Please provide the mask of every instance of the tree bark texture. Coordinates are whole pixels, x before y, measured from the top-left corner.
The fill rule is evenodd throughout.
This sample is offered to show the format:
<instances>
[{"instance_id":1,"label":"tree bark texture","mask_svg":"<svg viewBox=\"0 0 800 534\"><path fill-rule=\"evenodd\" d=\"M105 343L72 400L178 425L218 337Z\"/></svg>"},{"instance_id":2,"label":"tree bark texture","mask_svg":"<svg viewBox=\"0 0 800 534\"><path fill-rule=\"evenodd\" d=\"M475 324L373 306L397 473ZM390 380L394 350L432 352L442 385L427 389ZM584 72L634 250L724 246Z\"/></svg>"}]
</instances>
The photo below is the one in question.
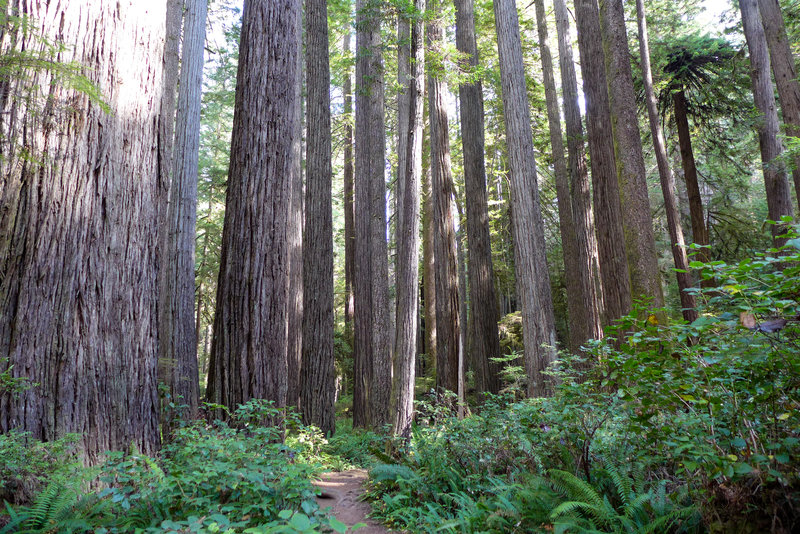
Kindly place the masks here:
<instances>
[{"instance_id":1,"label":"tree bark texture","mask_svg":"<svg viewBox=\"0 0 800 534\"><path fill-rule=\"evenodd\" d=\"M197 335L194 314L196 220L201 101L207 10L207 0L187 0L185 7L182 58L176 118L172 181L168 214L169 244L163 266L168 271L167 280L170 321L170 332L159 332L159 336L169 335L169 352L160 356L172 361L169 384L176 404L187 406L183 414L191 420L197 416L199 397L199 376L197 356Z\"/></svg>"},{"instance_id":2,"label":"tree bark texture","mask_svg":"<svg viewBox=\"0 0 800 534\"><path fill-rule=\"evenodd\" d=\"M564 107L565 129L567 137L568 168L573 222L576 240L576 255L571 261L575 262L579 280L583 321L577 320L571 321L570 332L572 343L583 343L589 339L598 339L603 336L602 323L602 289L596 236L592 209L589 176L585 153L584 134L580 109L578 88L569 29L569 14L564 0L554 0Z\"/></svg>"},{"instance_id":3,"label":"tree bark texture","mask_svg":"<svg viewBox=\"0 0 800 534\"><path fill-rule=\"evenodd\" d=\"M675 192L675 182L668 158L664 137L661 129L651 67L648 35L644 0L637 0L637 17L641 64L649 122L659 174L662 193L664 198L666 216L671 246L683 316L686 321L692 323L697 317L695 295L686 291L692 285L679 210Z\"/></svg>"},{"instance_id":4,"label":"tree bark texture","mask_svg":"<svg viewBox=\"0 0 800 534\"><path fill-rule=\"evenodd\" d=\"M649 201L643 152L637 112L637 105L631 69L629 49L622 0L600 0L600 7L611 114L611 123L615 144L617 169L624 236L633 298L648 298L650 307L660 308L664 305L663 293L652 225L653 219Z\"/></svg>"},{"instance_id":5,"label":"tree bark texture","mask_svg":"<svg viewBox=\"0 0 800 534\"><path fill-rule=\"evenodd\" d=\"M444 99L445 84L439 73L443 72L444 36L443 22L441 18L441 2L434 0L429 3L431 16L426 28L426 39L428 47L426 61L429 66L428 92L430 119L433 220L433 253L435 265L437 344L436 385L439 390L447 390L457 393L459 389L459 296L455 222L453 207L454 190L450 157L447 109Z\"/></svg>"},{"instance_id":6,"label":"tree bark texture","mask_svg":"<svg viewBox=\"0 0 800 534\"><path fill-rule=\"evenodd\" d=\"M302 387L301 398L303 423L319 427L324 434L332 434L335 429L334 304L331 139L330 78L328 43L327 4L326 0L305 0L306 35L307 103L307 130L305 228L303 235L303 352L301 378Z\"/></svg>"},{"instance_id":7,"label":"tree bark texture","mask_svg":"<svg viewBox=\"0 0 800 534\"><path fill-rule=\"evenodd\" d=\"M405 56L401 56L401 87L407 104L403 109L408 115L399 133L407 138L402 148L406 151L397 155L405 162L398 177L397 222L396 332L393 367L392 402L391 414L394 434L406 438L410 438L413 409L419 310L420 191L422 171L424 87L424 37L421 17L425 10L425 0L415 0L413 19L401 17L400 30L401 44L408 40Z\"/></svg>"},{"instance_id":8,"label":"tree bark texture","mask_svg":"<svg viewBox=\"0 0 800 534\"><path fill-rule=\"evenodd\" d=\"M287 406L295 406L300 412L303 334L303 301L304 297L303 276L304 191L303 184L303 131L304 115L303 84L305 71L304 66L304 55L300 52L297 58L299 75L296 82L293 112L295 117L295 131L292 142L289 210L287 234L288 256L288 294L287 317ZM301 11L298 15L298 25L303 26L303 16Z\"/></svg>"},{"instance_id":9,"label":"tree bark texture","mask_svg":"<svg viewBox=\"0 0 800 534\"><path fill-rule=\"evenodd\" d=\"M785 169L779 158L784 148L778 136L780 129L771 75L769 53L766 37L759 13L757 0L741 0L739 2L745 36L749 51L751 70L751 82L756 108L761 116L758 125L759 141L769 217L772 221L780 221L781 217L786 215L791 217L793 213L790 189ZM781 246L785 240L779 240L777 236L786 231L782 225L772 225L772 235L776 246Z\"/></svg>"},{"instance_id":10,"label":"tree bark texture","mask_svg":"<svg viewBox=\"0 0 800 534\"><path fill-rule=\"evenodd\" d=\"M800 85L798 81L795 64L795 60L792 54L779 2L778 0L758 0L760 14L768 45L771 63L786 128L786 134L795 137L800 137ZM800 157L796 157L792 174L799 207L800 210Z\"/></svg>"},{"instance_id":11,"label":"tree bark texture","mask_svg":"<svg viewBox=\"0 0 800 534\"><path fill-rule=\"evenodd\" d=\"M355 225L353 204L354 200L353 187L354 170L353 165L353 134L352 119L353 109L352 74L349 67L345 75L344 88L344 113L346 120L344 137L343 178L344 208L345 264L345 326L348 342L353 343L353 326L354 306L353 293L355 255L354 257ZM346 54L350 54L350 47L351 36L349 32L344 36L344 50Z\"/></svg>"},{"instance_id":12,"label":"tree bark texture","mask_svg":"<svg viewBox=\"0 0 800 534\"><path fill-rule=\"evenodd\" d=\"M388 281L388 252L386 238L386 191L384 171L385 153L383 67L380 30L381 6L377 0L358 0L356 4L356 24L357 32L355 154L354 211L362 215L355 220L355 255L356 259L354 285L355 327L354 364L354 426L371 426L377 429L388 422L391 391L391 342Z\"/></svg>"},{"instance_id":13,"label":"tree bark texture","mask_svg":"<svg viewBox=\"0 0 800 534\"><path fill-rule=\"evenodd\" d=\"M575 13L587 112L587 128L592 176L595 225L598 244L599 262L603 288L604 324L608 325L631 310L631 289L624 235L611 120L598 9L596 0L575 0Z\"/></svg>"},{"instance_id":14,"label":"tree bark texture","mask_svg":"<svg viewBox=\"0 0 800 534\"><path fill-rule=\"evenodd\" d=\"M424 159L427 150L423 149L423 167L422 186L423 196L422 200L423 206L423 281L425 328L425 349L427 360L435 370L436 362L437 331L436 318L436 296L435 271L435 259L433 253L433 234L434 230L433 219L433 204L431 186L431 175L430 162L426 165Z\"/></svg>"},{"instance_id":15,"label":"tree bark texture","mask_svg":"<svg viewBox=\"0 0 800 534\"><path fill-rule=\"evenodd\" d=\"M528 380L527 391L529 396L541 396L550 392L549 379L542 373L556 357L556 343L552 302L548 268L545 253L544 227L539 201L535 157L532 139L530 113L527 96L518 17L514 0L496 0L494 6L500 65L502 94L511 179L511 202L517 294L521 304L526 372Z\"/></svg>"},{"instance_id":16,"label":"tree bark texture","mask_svg":"<svg viewBox=\"0 0 800 534\"><path fill-rule=\"evenodd\" d=\"M581 292L580 270L577 241L572 213L572 206L567 165L564 153L564 143L561 128L561 121L553 69L553 65L548 38L547 21L544 0L536 0L535 4L539 47L541 59L544 87L557 197L559 224L564 259L569 331L569 349L575 353L584 341L582 329L587 320L584 305L586 299Z\"/></svg>"},{"instance_id":17,"label":"tree bark texture","mask_svg":"<svg viewBox=\"0 0 800 534\"><path fill-rule=\"evenodd\" d=\"M38 440L51 441L70 433L80 433L80 454L86 463L97 463L105 450L123 450L133 445L146 454L155 454L159 445L157 378L158 234L160 199L159 138L166 11L163 3L46 2L27 0L16 3L31 23L30 33L7 35L1 49L46 54L44 41L66 45L47 60L83 65L82 73L97 86L109 109L108 113L98 101L61 84L48 68L16 73L9 77L6 97L0 103L0 337L0 373L12 366L12 377L26 377L38 384L14 396L6 392L0 398L0 433L19 428Z\"/></svg>"},{"instance_id":18,"label":"tree bark texture","mask_svg":"<svg viewBox=\"0 0 800 534\"><path fill-rule=\"evenodd\" d=\"M209 375L208 397L211 401L233 408L252 399L271 399L277 407L285 406L287 393L288 224L292 159L291 155L296 129L295 100L301 37L299 20L300 0L246 0L243 12L228 185L212 350L213 365Z\"/></svg>"},{"instance_id":19,"label":"tree bark texture","mask_svg":"<svg viewBox=\"0 0 800 534\"><path fill-rule=\"evenodd\" d=\"M488 210L488 199L485 168L484 107L481 81L477 79L470 83L459 84L460 113L464 170L466 215L466 230L468 246L468 267L470 306L469 333L469 358L474 364L476 387L479 392L498 393L500 386L498 375L499 365L490 360L500 356L497 297L495 292ZM459 52L464 54L463 72L472 72L478 67L479 61L475 29L474 0L455 0L456 16L456 42Z\"/></svg>"},{"instance_id":20,"label":"tree bark texture","mask_svg":"<svg viewBox=\"0 0 800 534\"><path fill-rule=\"evenodd\" d=\"M674 115L678 132L680 150L682 165L689 203L693 242L698 245L707 246L709 242L707 227L704 219L702 199L699 187L697 168L694 156L688 119L688 106L683 89L673 92L673 99ZM708 248L701 248L696 256L702 261L708 261Z\"/></svg>"}]
</instances>

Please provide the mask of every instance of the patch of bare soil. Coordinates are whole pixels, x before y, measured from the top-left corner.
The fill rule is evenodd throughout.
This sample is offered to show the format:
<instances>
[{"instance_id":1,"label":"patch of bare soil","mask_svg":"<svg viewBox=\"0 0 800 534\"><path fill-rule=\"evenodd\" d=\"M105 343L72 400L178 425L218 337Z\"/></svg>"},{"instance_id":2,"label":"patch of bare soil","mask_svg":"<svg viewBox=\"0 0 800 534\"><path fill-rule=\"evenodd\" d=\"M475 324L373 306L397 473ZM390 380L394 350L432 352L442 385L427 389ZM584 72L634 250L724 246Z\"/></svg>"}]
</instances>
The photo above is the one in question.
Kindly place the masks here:
<instances>
[{"instance_id":1,"label":"patch of bare soil","mask_svg":"<svg viewBox=\"0 0 800 534\"><path fill-rule=\"evenodd\" d=\"M363 522L366 526L358 529L355 533L362 534L383 534L392 532L366 517L372 509L368 503L361 500L364 492L363 485L367 478L367 471L363 469L354 469L349 471L324 473L315 485L321 489L321 495L317 497L317 501L322 509L331 507L331 514L349 527Z\"/></svg>"}]
</instances>

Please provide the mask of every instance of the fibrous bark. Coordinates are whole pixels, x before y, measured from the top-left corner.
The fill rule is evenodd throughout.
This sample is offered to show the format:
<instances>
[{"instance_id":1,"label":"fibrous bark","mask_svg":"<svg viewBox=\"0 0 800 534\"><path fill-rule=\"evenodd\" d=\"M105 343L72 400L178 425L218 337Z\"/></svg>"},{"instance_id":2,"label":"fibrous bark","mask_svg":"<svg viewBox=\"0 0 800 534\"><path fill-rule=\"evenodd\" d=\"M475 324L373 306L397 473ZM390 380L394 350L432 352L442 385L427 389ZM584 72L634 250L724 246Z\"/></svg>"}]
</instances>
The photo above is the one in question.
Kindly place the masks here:
<instances>
[{"instance_id":1,"label":"fibrous bark","mask_svg":"<svg viewBox=\"0 0 800 534\"><path fill-rule=\"evenodd\" d=\"M299 0L245 0L243 12L228 185L210 371L207 394L211 401L231 408L255 398L273 400L278 407L285 406L287 393L287 343L288 251L287 236L292 158L291 153L296 130L295 100L300 47Z\"/></svg>"},{"instance_id":2,"label":"fibrous bark","mask_svg":"<svg viewBox=\"0 0 800 534\"><path fill-rule=\"evenodd\" d=\"M514 0L495 0L494 7L500 64L502 93L511 178L511 201L517 295L521 304L526 372L528 380L527 391L529 396L539 396L550 392L549 379L542 373L556 357L556 346L553 311L549 275L545 253L544 227L539 202L535 157L532 139L530 113L527 96L518 18Z\"/></svg>"},{"instance_id":3,"label":"fibrous bark","mask_svg":"<svg viewBox=\"0 0 800 534\"><path fill-rule=\"evenodd\" d=\"M500 385L498 377L499 366L490 359L500 357L497 298L495 293L488 211L488 201L484 155L485 150L484 133L484 104L480 79L459 84L460 113L464 166L465 200L467 216L468 267L470 303L470 314L468 336L470 357L475 369L476 387L478 391L497 393ZM456 42L459 52L464 55L462 70L469 73L477 68L479 61L475 31L474 0L455 0L456 14Z\"/></svg>"},{"instance_id":4,"label":"fibrous bark","mask_svg":"<svg viewBox=\"0 0 800 534\"><path fill-rule=\"evenodd\" d=\"M166 12L164 3L46 2L27 0L16 3L30 25L25 33L4 34L0 54L22 50L47 62L81 64L83 73L98 89L109 110L98 100L64 85L51 69L36 67L9 74L0 108L0 373L10 369L13 378L26 377L37 384L16 396L7 391L0 393L0 433L15 429L30 432L33 439L51 441L70 433L80 433L80 454L87 463L99 462L103 451L134 446L147 455L156 453L159 443L157 380L157 226L159 222L159 128ZM65 45L51 55L51 42Z\"/></svg>"},{"instance_id":5,"label":"fibrous bark","mask_svg":"<svg viewBox=\"0 0 800 534\"><path fill-rule=\"evenodd\" d=\"M353 337L353 323L354 307L353 294L355 259L354 255L355 225L353 205L354 200L353 191L353 138L352 115L353 111L352 74L349 67L345 73L344 88L344 113L346 120L344 139L343 175L344 213L345 265L345 328L348 340L352 345ZM351 36L349 31L344 38L344 52L349 55Z\"/></svg>"}]
</instances>

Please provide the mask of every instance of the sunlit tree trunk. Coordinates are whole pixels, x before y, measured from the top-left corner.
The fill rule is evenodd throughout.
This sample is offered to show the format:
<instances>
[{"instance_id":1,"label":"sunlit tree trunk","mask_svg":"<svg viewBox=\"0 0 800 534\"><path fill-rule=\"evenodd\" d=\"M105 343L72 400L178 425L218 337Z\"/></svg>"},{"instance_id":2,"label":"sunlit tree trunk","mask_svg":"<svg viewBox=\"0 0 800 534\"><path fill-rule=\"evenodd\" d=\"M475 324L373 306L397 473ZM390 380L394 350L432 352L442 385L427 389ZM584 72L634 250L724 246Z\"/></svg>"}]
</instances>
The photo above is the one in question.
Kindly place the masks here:
<instances>
[{"instance_id":1,"label":"sunlit tree trunk","mask_svg":"<svg viewBox=\"0 0 800 534\"><path fill-rule=\"evenodd\" d=\"M296 83L300 75L297 56L300 52L300 0L246 0L243 12L228 185L212 350L212 359L208 387L208 400L231 408L255 398L272 400L280 407L286 404L287 390L288 224L292 159L291 155L296 129Z\"/></svg>"},{"instance_id":2,"label":"sunlit tree trunk","mask_svg":"<svg viewBox=\"0 0 800 534\"><path fill-rule=\"evenodd\" d=\"M579 103L579 96L569 28L570 17L564 0L554 0L559 52L559 61L561 74L565 125L567 140L568 164L573 221L576 240L576 257L572 260L576 263L582 301L583 321L577 320L570 322L570 335L573 343L578 342L582 343L589 339L598 339L602 337L602 289L596 237L591 202L590 184L585 152L584 134Z\"/></svg>"},{"instance_id":3,"label":"sunlit tree trunk","mask_svg":"<svg viewBox=\"0 0 800 534\"><path fill-rule=\"evenodd\" d=\"M587 108L587 126L593 188L594 214L603 291L604 324L610 324L616 319L628 313L631 308L631 285L625 246L617 171L605 69L598 8L595 0L575 0L575 11L584 90Z\"/></svg>"},{"instance_id":4,"label":"sunlit tree trunk","mask_svg":"<svg viewBox=\"0 0 800 534\"><path fill-rule=\"evenodd\" d=\"M511 201L517 295L521 305L528 396L539 396L550 392L549 379L542 373L556 357L556 346L553 311L549 275L545 253L544 227L539 202L535 157L532 139L530 113L526 90L525 76L517 12L514 0L495 0L494 7L500 64L502 93L511 178Z\"/></svg>"},{"instance_id":5,"label":"sunlit tree trunk","mask_svg":"<svg viewBox=\"0 0 800 534\"><path fill-rule=\"evenodd\" d=\"M688 261L678 205L676 200L674 175L670 166L663 134L660 124L656 97L652 77L647 27L644 0L637 0L637 15L640 49L641 66L649 121L659 173L661 188L664 199L666 216L682 309L683 318L690 323L697 318L695 296L686 291L692 284L688 265Z\"/></svg>"},{"instance_id":6,"label":"sunlit tree trunk","mask_svg":"<svg viewBox=\"0 0 800 534\"><path fill-rule=\"evenodd\" d=\"M784 166L779 158L784 149L778 137L780 130L773 85L771 79L769 53L765 34L759 13L757 0L740 0L739 4L742 17L743 26L749 52L751 68L751 81L756 108L761 116L758 125L759 139L769 218L774 221L780 221L782 216L793 216L791 194ZM772 234L776 246L782 245L784 241L776 237L785 231L782 225L772 225Z\"/></svg>"},{"instance_id":7,"label":"sunlit tree trunk","mask_svg":"<svg viewBox=\"0 0 800 534\"><path fill-rule=\"evenodd\" d=\"M161 191L159 180L159 133L166 12L164 3L46 2L26 0L15 3L31 24L27 32L14 35L14 52L41 54L46 63L75 62L103 96L107 109L95 98L66 86L48 67L10 73L0 105L0 323L0 374L10 369L12 378L26 377L37 384L15 396L4 390L0 396L0 434L14 429L29 432L34 439L52 441L70 433L79 433L80 454L87 463L101 462L103 451L135 448L150 456L159 449L159 411L157 391L158 324L157 237ZM50 55L46 41L65 45ZM0 54L7 55L9 42L4 40Z\"/></svg>"},{"instance_id":8,"label":"sunlit tree trunk","mask_svg":"<svg viewBox=\"0 0 800 534\"><path fill-rule=\"evenodd\" d=\"M488 391L494 393L499 392L498 365L490 360L500 356L497 297L495 292L488 210L488 201L484 155L485 150L484 133L484 105L481 80L476 80L472 83L463 83L459 85L461 129L464 164L465 198L467 216L466 227L468 246L468 266L470 305L470 313L468 337L470 341L468 349L475 367L476 388L480 392ZM462 71L470 72L476 69L479 61L475 31L474 0L455 0L456 14L456 43L459 51L465 55Z\"/></svg>"},{"instance_id":9,"label":"sunlit tree trunk","mask_svg":"<svg viewBox=\"0 0 800 534\"><path fill-rule=\"evenodd\" d=\"M611 114L611 124L615 142L616 158L625 246L630 276L632 298L650 298L649 306L663 307L663 293L653 231L653 218L650 208L641 138L637 113L637 105L631 70L630 57L622 0L600 0L601 28L602 26Z\"/></svg>"}]
</instances>

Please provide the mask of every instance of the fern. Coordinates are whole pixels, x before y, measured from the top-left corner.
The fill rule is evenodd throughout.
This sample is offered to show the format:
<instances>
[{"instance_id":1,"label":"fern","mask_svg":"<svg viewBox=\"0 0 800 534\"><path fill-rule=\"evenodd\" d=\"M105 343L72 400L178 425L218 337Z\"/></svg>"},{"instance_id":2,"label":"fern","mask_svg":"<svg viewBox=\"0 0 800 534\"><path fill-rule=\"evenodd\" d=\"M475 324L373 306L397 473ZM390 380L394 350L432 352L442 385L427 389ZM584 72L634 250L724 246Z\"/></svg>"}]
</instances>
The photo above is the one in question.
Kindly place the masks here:
<instances>
[{"instance_id":1,"label":"fern","mask_svg":"<svg viewBox=\"0 0 800 534\"><path fill-rule=\"evenodd\" d=\"M395 464L378 464L370 470L369 476L372 481L377 483L386 482L392 482L396 483L399 479L411 480L415 480L417 477L413 470L406 466Z\"/></svg>"},{"instance_id":2,"label":"fern","mask_svg":"<svg viewBox=\"0 0 800 534\"><path fill-rule=\"evenodd\" d=\"M29 507L22 507L15 511L7 503L6 506L11 520L0 532L2 534L14 532L19 533L66 533L91 531L103 522L108 502L94 495L82 496L74 489L52 481L37 497L33 504Z\"/></svg>"}]
</instances>

